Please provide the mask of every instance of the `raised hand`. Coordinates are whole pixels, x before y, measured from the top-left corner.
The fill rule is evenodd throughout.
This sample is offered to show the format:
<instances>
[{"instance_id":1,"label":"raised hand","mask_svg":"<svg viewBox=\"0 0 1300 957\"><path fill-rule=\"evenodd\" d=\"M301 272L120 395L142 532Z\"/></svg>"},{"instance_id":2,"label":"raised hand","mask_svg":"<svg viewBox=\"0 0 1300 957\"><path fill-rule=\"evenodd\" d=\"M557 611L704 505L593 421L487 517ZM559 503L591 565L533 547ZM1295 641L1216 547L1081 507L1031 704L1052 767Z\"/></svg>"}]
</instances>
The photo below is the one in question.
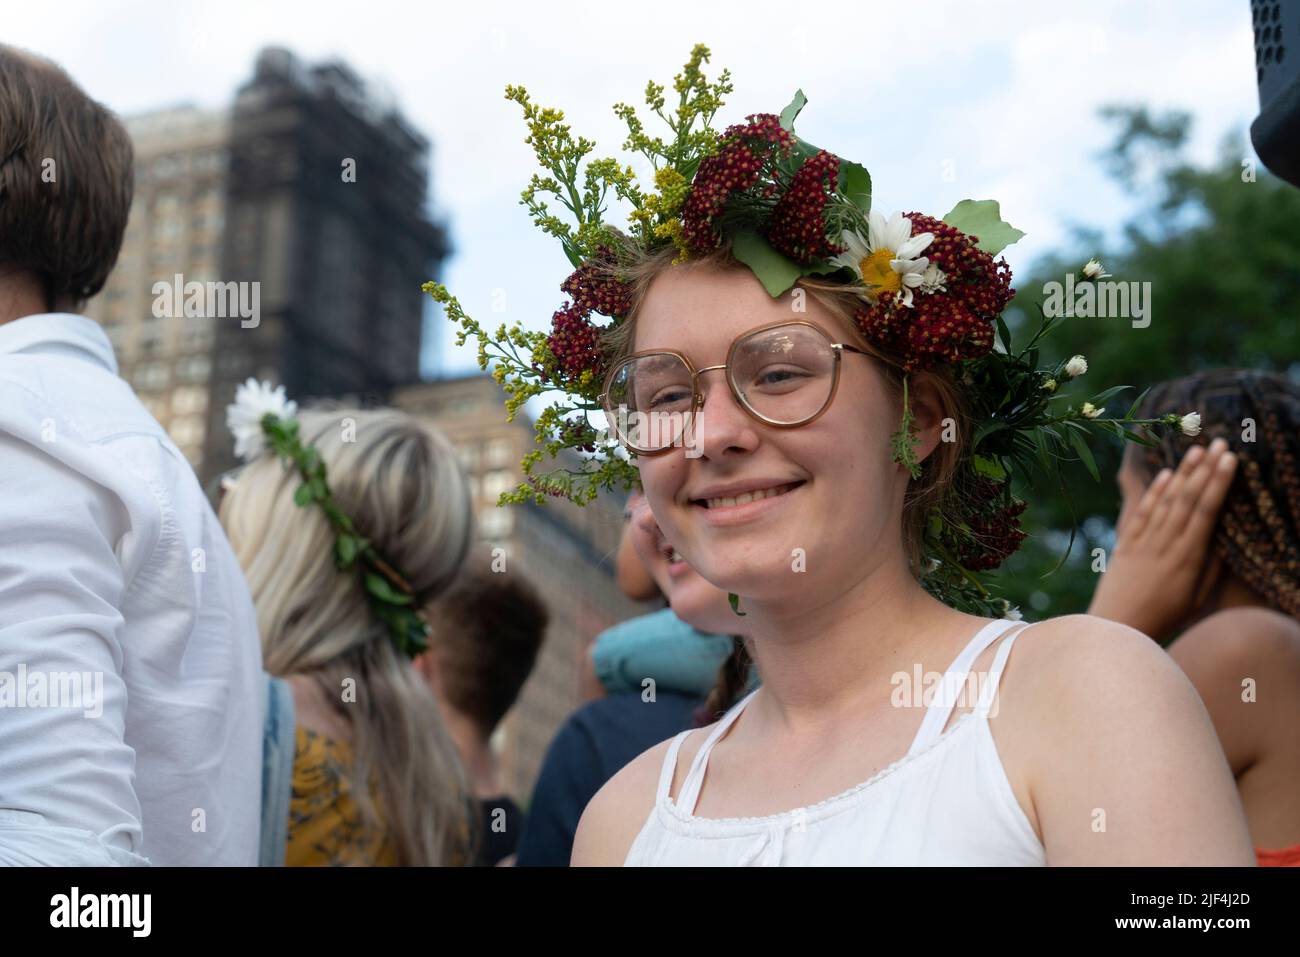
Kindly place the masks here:
<instances>
[{"instance_id":1,"label":"raised hand","mask_svg":"<svg viewBox=\"0 0 1300 957\"><path fill-rule=\"evenodd\" d=\"M1217 575L1217 560L1206 561L1217 518L1235 473L1238 457L1228 450L1228 442L1218 437L1209 447L1195 446L1186 453L1176 471L1163 468L1140 497L1126 502L1118 522L1116 543L1089 609L1089 613L1127 624L1162 642L1198 607Z\"/></svg>"}]
</instances>

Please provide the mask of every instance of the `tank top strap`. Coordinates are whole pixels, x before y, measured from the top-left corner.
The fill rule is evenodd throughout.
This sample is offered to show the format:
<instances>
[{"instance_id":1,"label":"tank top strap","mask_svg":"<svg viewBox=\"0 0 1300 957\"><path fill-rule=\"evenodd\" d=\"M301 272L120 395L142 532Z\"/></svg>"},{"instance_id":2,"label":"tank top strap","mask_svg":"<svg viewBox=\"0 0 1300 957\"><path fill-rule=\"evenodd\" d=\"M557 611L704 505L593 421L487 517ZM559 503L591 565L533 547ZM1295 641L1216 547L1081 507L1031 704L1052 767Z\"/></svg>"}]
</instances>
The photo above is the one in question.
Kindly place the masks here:
<instances>
[{"instance_id":1,"label":"tank top strap","mask_svg":"<svg viewBox=\"0 0 1300 957\"><path fill-rule=\"evenodd\" d=\"M1007 619L999 619L990 622L981 628L967 645L956 657L945 673L941 683L935 690L914 740L908 751L909 755L922 751L940 737L967 681L971 668L980 654L1008 630L1022 623Z\"/></svg>"},{"instance_id":2,"label":"tank top strap","mask_svg":"<svg viewBox=\"0 0 1300 957\"><path fill-rule=\"evenodd\" d=\"M726 732L759 689L755 688L739 702L721 719L696 753L675 803L680 810L692 815L700 793L707 766L709 754L716 743ZM671 770L668 779L671 784Z\"/></svg>"},{"instance_id":3,"label":"tank top strap","mask_svg":"<svg viewBox=\"0 0 1300 957\"><path fill-rule=\"evenodd\" d=\"M996 695L1007 658L1016 639L1031 626L1027 625L1016 630L1004 640L999 647L991 666L989 676L981 693L977 708L977 713L986 717Z\"/></svg>"},{"instance_id":4,"label":"tank top strap","mask_svg":"<svg viewBox=\"0 0 1300 957\"><path fill-rule=\"evenodd\" d=\"M679 751L684 740L693 730L689 728L678 733L672 741L666 753L661 770L657 791L657 800L661 802L665 800L669 794Z\"/></svg>"}]
</instances>

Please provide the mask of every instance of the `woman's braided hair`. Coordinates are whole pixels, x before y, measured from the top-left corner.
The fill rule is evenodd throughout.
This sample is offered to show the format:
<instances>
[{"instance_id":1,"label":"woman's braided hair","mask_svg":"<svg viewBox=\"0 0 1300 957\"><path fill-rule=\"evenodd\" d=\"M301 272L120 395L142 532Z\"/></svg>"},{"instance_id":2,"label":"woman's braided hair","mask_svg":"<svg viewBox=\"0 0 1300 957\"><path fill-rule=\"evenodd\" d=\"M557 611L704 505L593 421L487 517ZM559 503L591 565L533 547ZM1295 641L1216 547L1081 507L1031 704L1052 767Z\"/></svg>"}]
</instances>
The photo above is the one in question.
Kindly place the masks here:
<instances>
[{"instance_id":1,"label":"woman's braided hair","mask_svg":"<svg viewBox=\"0 0 1300 957\"><path fill-rule=\"evenodd\" d=\"M1145 448L1143 458L1152 475L1163 467L1175 467L1189 448L1222 437L1241 461L1215 531L1214 548L1229 569L1274 608L1300 620L1300 472L1296 469L1300 453L1300 385L1279 374L1255 370L1225 369L1202 372L1154 386L1143 401L1144 413L1173 406L1195 410L1201 414L1202 430L1197 440L1168 431L1156 447Z\"/></svg>"}]
</instances>

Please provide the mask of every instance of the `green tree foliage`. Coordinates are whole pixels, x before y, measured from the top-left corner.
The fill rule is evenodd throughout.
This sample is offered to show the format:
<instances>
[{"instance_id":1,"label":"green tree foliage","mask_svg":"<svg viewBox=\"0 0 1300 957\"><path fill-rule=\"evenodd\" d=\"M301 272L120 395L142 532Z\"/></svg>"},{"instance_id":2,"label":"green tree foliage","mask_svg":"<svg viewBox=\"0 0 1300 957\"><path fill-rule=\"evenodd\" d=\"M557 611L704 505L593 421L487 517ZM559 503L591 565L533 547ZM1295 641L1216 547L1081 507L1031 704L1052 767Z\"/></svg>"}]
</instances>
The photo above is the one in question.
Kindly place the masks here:
<instances>
[{"instance_id":1,"label":"green tree foliage","mask_svg":"<svg viewBox=\"0 0 1300 957\"><path fill-rule=\"evenodd\" d=\"M1184 156L1191 117L1181 112L1155 116L1142 107L1109 107L1101 112L1117 129L1116 139L1101 159L1110 175L1143 204L1108 248L1097 233L1079 232L1061 253L1043 258L1018 286L1009 321L1017 337L1036 322L1046 282L1060 282L1091 256L1099 256L1114 279L1151 283L1151 323L1143 329L1122 318L1069 318L1044 343L1045 360L1084 354L1092 370L1069 389L1082 395L1088 390L1121 383L1137 388L1114 401L1118 413L1149 385L1200 370L1228 366L1270 369L1300 378L1300 191L1247 163L1248 153L1239 134L1225 142L1216 163L1197 167ZM1032 618L1085 611L1096 581L1091 550L1110 546L1120 501L1114 479L1123 450L1118 441L1094 443L1101 482L1095 482L1077 462L1067 467L1064 489L1034 488L1021 493L1033 503L1024 523L1030 537L999 574L1000 590ZM1063 567L1051 575L1070 543L1072 529L1076 535Z\"/></svg>"}]
</instances>

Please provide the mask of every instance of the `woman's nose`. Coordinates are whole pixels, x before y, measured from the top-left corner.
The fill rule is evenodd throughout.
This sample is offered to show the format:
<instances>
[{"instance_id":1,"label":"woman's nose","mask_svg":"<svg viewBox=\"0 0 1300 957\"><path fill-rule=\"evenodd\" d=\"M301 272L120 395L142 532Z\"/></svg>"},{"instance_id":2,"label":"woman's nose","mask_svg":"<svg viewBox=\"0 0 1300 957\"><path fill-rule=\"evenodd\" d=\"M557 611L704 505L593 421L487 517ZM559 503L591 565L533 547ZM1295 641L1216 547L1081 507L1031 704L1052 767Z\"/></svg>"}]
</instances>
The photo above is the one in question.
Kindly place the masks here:
<instances>
[{"instance_id":1,"label":"woman's nose","mask_svg":"<svg viewBox=\"0 0 1300 957\"><path fill-rule=\"evenodd\" d=\"M724 375L701 377L699 387L702 404L696 411L687 449L688 457L715 457L730 448L752 449L758 438L754 420L738 402Z\"/></svg>"}]
</instances>

